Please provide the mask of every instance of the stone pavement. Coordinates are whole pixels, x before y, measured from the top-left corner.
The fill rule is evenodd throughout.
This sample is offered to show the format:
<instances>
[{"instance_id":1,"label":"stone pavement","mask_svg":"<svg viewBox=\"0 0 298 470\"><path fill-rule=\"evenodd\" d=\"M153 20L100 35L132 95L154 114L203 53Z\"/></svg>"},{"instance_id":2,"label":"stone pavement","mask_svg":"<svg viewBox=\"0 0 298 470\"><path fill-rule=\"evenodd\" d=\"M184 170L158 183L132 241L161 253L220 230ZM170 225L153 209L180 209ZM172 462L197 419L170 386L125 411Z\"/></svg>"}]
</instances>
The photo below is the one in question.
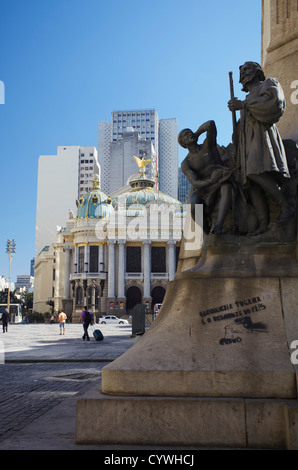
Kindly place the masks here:
<instances>
[{"instance_id":1,"label":"stone pavement","mask_svg":"<svg viewBox=\"0 0 298 470\"><path fill-rule=\"evenodd\" d=\"M90 342L82 340L82 325L76 324L66 325L66 336L60 336L58 324L21 325L9 325L7 334L0 333L0 449L9 451L18 450L94 450L101 451L97 458L103 459L110 456L140 454L149 456L162 451L165 455L186 453L196 456L196 451L205 449L184 446L178 447L162 446L158 447L127 445L76 445L75 440L76 414L76 402L79 397L95 398L101 388L101 371L104 366L124 353L138 341L139 337L131 338L131 325L96 325L104 333L104 341L96 342L90 333ZM147 460L139 460L141 465ZM202 458L200 453L200 463Z\"/></svg>"},{"instance_id":2,"label":"stone pavement","mask_svg":"<svg viewBox=\"0 0 298 470\"><path fill-rule=\"evenodd\" d=\"M4 353L4 363L18 362L49 362L100 361L109 361L115 359L129 348L138 338L131 338L131 325L96 325L89 327L89 331L90 341L82 341L83 329L82 324L67 324L65 330L65 335L59 335L59 324L31 324L27 325L21 324L10 324L8 328L8 333L2 333L2 328L0 331L0 363ZM101 329L105 338L103 342L96 342L92 335L92 329Z\"/></svg>"},{"instance_id":3,"label":"stone pavement","mask_svg":"<svg viewBox=\"0 0 298 470\"><path fill-rule=\"evenodd\" d=\"M65 336L59 334L59 325L42 324L16 325L10 324L7 333L0 332L0 450L10 450L83 449L75 444L76 401L79 395L91 389L95 394L100 387L101 370L104 366L127 350L137 341L139 337L131 338L131 325L99 325L104 335L104 341L96 342L92 335L92 327L89 328L90 341L82 341L83 328L81 324L67 324ZM98 324L93 328L99 328Z\"/></svg>"}]
</instances>

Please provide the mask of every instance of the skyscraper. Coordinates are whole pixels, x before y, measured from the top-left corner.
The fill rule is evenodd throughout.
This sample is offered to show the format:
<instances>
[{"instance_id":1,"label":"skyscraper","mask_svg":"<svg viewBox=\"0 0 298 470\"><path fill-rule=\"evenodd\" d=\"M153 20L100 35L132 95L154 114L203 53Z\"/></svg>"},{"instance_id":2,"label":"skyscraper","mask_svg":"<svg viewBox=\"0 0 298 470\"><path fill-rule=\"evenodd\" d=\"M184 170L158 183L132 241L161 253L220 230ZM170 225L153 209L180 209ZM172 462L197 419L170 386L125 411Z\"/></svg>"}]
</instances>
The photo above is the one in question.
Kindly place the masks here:
<instances>
[{"instance_id":1,"label":"skyscraper","mask_svg":"<svg viewBox=\"0 0 298 470\"><path fill-rule=\"evenodd\" d=\"M33 258L32 260L31 258L30 265L30 276L34 277L34 270L35 258Z\"/></svg>"},{"instance_id":2,"label":"skyscraper","mask_svg":"<svg viewBox=\"0 0 298 470\"><path fill-rule=\"evenodd\" d=\"M180 167L179 168L179 172L178 191L178 200L183 203L187 203L187 200L189 192L191 188L191 184L188 180L187 178L182 171Z\"/></svg>"},{"instance_id":3,"label":"skyscraper","mask_svg":"<svg viewBox=\"0 0 298 470\"><path fill-rule=\"evenodd\" d=\"M153 148L153 161L148 170L151 174L150 176L156 175L156 179L160 190L177 199L178 193L178 144L177 140L178 130L177 118L159 120L157 111L153 109L147 109L145 110L137 110L115 111L111 113L111 122L100 121L98 131L98 152L99 160L102 170L102 188L104 192L109 193L111 192L110 188L114 188L117 177L114 170L111 172L112 153L115 149L115 143L120 139L124 139L127 131L131 132L132 129L140 135L140 139L152 142ZM118 155L119 161L119 167L129 165L133 155L128 154Z\"/></svg>"},{"instance_id":4,"label":"skyscraper","mask_svg":"<svg viewBox=\"0 0 298 470\"><path fill-rule=\"evenodd\" d=\"M100 175L100 167L97 160L97 151L95 147L65 146L66 147L59 146L57 149L57 155L43 155L39 156L38 169L37 202L36 217L35 259L44 247L51 244L52 240L56 237L57 228L62 227L69 214L69 210L75 213L76 209L75 204L76 199L82 194L86 193L91 187L94 174Z\"/></svg>"},{"instance_id":5,"label":"skyscraper","mask_svg":"<svg viewBox=\"0 0 298 470\"><path fill-rule=\"evenodd\" d=\"M110 144L109 163L108 172L109 170L109 178L108 176L109 185L107 193L110 194L127 185L128 180L133 174L137 172L137 166L133 156L152 160L146 168L146 175L151 179L156 180L157 176L156 159L156 155L153 144L150 140L143 139L140 134L132 128L127 128L119 138Z\"/></svg>"}]
</instances>

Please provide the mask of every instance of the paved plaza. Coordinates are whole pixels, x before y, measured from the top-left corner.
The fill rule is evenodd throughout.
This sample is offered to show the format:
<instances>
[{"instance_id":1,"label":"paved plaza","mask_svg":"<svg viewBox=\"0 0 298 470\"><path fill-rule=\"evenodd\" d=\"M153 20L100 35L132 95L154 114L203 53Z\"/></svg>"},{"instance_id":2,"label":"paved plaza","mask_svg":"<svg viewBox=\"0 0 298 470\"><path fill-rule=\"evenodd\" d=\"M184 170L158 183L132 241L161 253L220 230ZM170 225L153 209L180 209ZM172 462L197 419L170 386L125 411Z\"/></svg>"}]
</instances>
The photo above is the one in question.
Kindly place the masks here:
<instances>
[{"instance_id":1,"label":"paved plaza","mask_svg":"<svg viewBox=\"0 0 298 470\"><path fill-rule=\"evenodd\" d=\"M67 324L65 336L59 336L59 325L40 324L18 325L9 325L7 334L0 331L1 362L0 367L0 392L1 396L0 413L0 450L100 450L102 455L118 455L117 452L147 451L149 456L151 451L186 452L193 453L200 448L184 446L166 446L92 445L76 445L75 440L76 418L76 402L79 397L96 398L100 389L101 375L102 368L125 352L139 340L139 336L131 337L131 325L99 325L105 339L101 342L96 342L92 335L92 327L90 331L90 341L82 341L83 327L79 324Z\"/></svg>"},{"instance_id":2,"label":"paved plaza","mask_svg":"<svg viewBox=\"0 0 298 470\"><path fill-rule=\"evenodd\" d=\"M0 392L1 396L0 417L0 450L45 449L82 449L86 447L75 445L76 399L83 393L96 393L100 386L101 371L104 366L122 354L140 338L131 336L131 325L99 325L105 339L101 342L96 342L92 335L93 326L89 328L90 341L82 341L83 328L81 324L66 324L65 335L59 335L59 324L40 324L9 324L8 333L0 333Z\"/></svg>"}]
</instances>

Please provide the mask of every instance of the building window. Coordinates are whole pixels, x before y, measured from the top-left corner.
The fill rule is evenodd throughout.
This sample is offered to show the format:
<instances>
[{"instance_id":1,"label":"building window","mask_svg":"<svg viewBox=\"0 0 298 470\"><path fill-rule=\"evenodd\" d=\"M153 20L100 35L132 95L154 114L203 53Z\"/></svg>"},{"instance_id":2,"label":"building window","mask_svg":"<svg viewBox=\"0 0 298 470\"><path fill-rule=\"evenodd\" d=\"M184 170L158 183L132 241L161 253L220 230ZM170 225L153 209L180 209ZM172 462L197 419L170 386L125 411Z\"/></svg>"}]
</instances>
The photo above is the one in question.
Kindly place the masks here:
<instances>
[{"instance_id":1,"label":"building window","mask_svg":"<svg viewBox=\"0 0 298 470\"><path fill-rule=\"evenodd\" d=\"M141 247L126 246L126 272L135 273L139 273L142 271L141 264Z\"/></svg>"},{"instance_id":2,"label":"building window","mask_svg":"<svg viewBox=\"0 0 298 470\"><path fill-rule=\"evenodd\" d=\"M90 246L90 262L89 266L90 266L89 272L93 273L97 273L98 271L98 264L99 258L98 260L99 248L98 246Z\"/></svg>"},{"instance_id":3,"label":"building window","mask_svg":"<svg viewBox=\"0 0 298 470\"><path fill-rule=\"evenodd\" d=\"M84 254L85 250L84 247L79 247L79 255L78 272L80 273L84 273Z\"/></svg>"},{"instance_id":4,"label":"building window","mask_svg":"<svg viewBox=\"0 0 298 470\"><path fill-rule=\"evenodd\" d=\"M155 246L151 247L151 272L156 273L165 273L166 271L166 248L164 247L153 247Z\"/></svg>"}]
</instances>

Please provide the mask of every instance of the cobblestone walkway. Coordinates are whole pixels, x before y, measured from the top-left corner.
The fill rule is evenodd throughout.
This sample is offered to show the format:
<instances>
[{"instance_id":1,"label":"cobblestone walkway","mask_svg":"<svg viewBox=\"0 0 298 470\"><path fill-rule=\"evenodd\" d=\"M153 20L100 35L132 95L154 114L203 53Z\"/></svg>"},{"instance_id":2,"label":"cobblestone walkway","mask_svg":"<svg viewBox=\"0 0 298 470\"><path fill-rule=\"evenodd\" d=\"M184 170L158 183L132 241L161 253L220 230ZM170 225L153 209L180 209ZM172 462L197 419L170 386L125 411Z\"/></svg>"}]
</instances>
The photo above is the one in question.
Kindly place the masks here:
<instances>
[{"instance_id":1,"label":"cobblestone walkway","mask_svg":"<svg viewBox=\"0 0 298 470\"><path fill-rule=\"evenodd\" d=\"M33 363L9 364L0 364L0 442L8 438L21 429L45 413L65 399L76 394L92 381L99 380L102 369L107 363L92 364L88 363Z\"/></svg>"}]
</instances>

